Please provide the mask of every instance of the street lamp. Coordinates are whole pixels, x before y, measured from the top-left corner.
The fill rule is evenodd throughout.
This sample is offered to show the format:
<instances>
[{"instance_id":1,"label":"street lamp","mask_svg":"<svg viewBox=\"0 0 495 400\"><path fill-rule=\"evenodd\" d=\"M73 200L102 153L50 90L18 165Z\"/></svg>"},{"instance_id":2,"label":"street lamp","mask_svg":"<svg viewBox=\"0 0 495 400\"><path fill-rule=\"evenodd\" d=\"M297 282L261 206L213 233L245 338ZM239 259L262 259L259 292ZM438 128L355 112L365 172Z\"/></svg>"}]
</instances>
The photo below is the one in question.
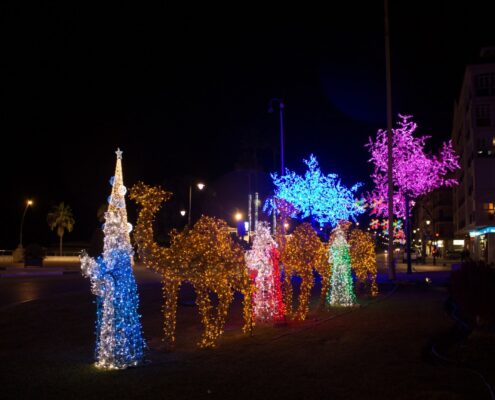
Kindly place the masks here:
<instances>
[{"instance_id":1,"label":"street lamp","mask_svg":"<svg viewBox=\"0 0 495 400\"><path fill-rule=\"evenodd\" d=\"M26 213L29 207L33 205L33 201L31 200L27 200L25 209L24 210L21 220L20 235L20 242L19 246L22 250L23 245L22 247L23 228L24 221Z\"/></svg>"},{"instance_id":2,"label":"street lamp","mask_svg":"<svg viewBox=\"0 0 495 400\"><path fill-rule=\"evenodd\" d=\"M237 222L241 221L243 216L242 213L238 212L234 215L234 217Z\"/></svg>"},{"instance_id":3,"label":"street lamp","mask_svg":"<svg viewBox=\"0 0 495 400\"><path fill-rule=\"evenodd\" d=\"M188 223L188 227L192 226L191 225L191 220L192 194L192 183L189 187L189 206ZM196 184L196 186L200 191L204 189L206 185L204 183L200 182ZM181 211L181 215L183 215L182 213Z\"/></svg>"},{"instance_id":4,"label":"street lamp","mask_svg":"<svg viewBox=\"0 0 495 400\"><path fill-rule=\"evenodd\" d=\"M186 210L181 210L180 213L183 218L186 214Z\"/></svg>"},{"instance_id":5,"label":"street lamp","mask_svg":"<svg viewBox=\"0 0 495 400\"><path fill-rule=\"evenodd\" d=\"M283 115L284 103L282 99L278 98L273 98L269 100L269 105L268 112L271 113L275 112L273 106L274 102L278 102L279 106L280 135L280 173L282 177L284 174L284 140L283 119ZM272 226L273 233L275 233L276 219L276 213L274 209L272 216L273 221ZM282 230L282 236L285 234L284 221L282 221L281 232Z\"/></svg>"}]
</instances>

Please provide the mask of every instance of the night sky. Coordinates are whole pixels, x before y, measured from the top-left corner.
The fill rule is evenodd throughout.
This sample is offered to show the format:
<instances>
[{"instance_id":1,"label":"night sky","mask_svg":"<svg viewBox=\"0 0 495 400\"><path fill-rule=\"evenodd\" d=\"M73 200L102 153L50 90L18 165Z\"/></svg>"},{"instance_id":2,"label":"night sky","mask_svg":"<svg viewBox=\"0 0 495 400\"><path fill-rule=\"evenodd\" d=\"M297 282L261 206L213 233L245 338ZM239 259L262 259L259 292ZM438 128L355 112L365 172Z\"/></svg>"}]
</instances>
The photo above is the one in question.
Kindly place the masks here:
<instances>
[{"instance_id":1,"label":"night sky","mask_svg":"<svg viewBox=\"0 0 495 400\"><path fill-rule=\"evenodd\" d=\"M138 180L162 184L177 194L177 207L185 204L189 179L202 179L211 183L235 169L253 167L253 148L257 152L258 166L264 173L278 169L279 128L277 115L267 113L269 98L278 97L285 99L286 167L300 170L302 158L315 153L324 171L338 173L348 186L358 181L368 182L371 171L365 146L368 137L385 126L385 75L382 0L337 6L328 2L329 10L305 2L290 10L287 3L269 8L248 3L231 3L231 8L197 8L191 2L180 8L171 4L156 8L133 5L98 5L93 8L72 3L49 7L20 2L2 6L1 113L2 151L0 157L2 179L0 249L11 249L18 244L19 226L26 198L34 198L35 206L27 215L24 227L25 244L36 242L46 245L58 242L45 221L50 207L64 200L72 207L77 221L74 232L65 237L67 241L87 241L98 224L96 211L109 194L108 178L113 174L116 147L124 150L124 178L128 188ZM450 136L453 105L459 91L465 65L476 60L481 47L495 45L491 2L466 1L462 6L449 1L396 2L391 0L391 33L394 112L414 114L421 134L432 134L434 146Z\"/></svg>"}]
</instances>

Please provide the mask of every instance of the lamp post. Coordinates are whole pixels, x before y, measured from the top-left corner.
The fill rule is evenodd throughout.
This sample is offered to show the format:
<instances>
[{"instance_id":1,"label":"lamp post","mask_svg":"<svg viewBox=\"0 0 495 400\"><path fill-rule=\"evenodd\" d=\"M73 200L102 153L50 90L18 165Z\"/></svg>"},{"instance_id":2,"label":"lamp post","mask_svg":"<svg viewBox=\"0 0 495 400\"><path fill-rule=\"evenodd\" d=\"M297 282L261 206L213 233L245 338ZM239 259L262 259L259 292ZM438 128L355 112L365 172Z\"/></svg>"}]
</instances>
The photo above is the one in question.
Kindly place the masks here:
<instances>
[{"instance_id":1,"label":"lamp post","mask_svg":"<svg viewBox=\"0 0 495 400\"><path fill-rule=\"evenodd\" d=\"M22 250L23 244L22 246L23 230L23 226L26 213L29 207L33 205L33 201L31 200L27 200L25 209L24 210L21 220L20 235L20 242L19 246Z\"/></svg>"},{"instance_id":2,"label":"lamp post","mask_svg":"<svg viewBox=\"0 0 495 400\"><path fill-rule=\"evenodd\" d=\"M190 228L191 224L191 219L192 201L192 183L189 187L189 203L188 222L188 228ZM204 183L200 182L196 184L196 186L200 191L204 189L206 185Z\"/></svg>"},{"instance_id":3,"label":"lamp post","mask_svg":"<svg viewBox=\"0 0 495 400\"><path fill-rule=\"evenodd\" d=\"M278 98L272 98L269 102L269 106L268 113L274 113L273 103L278 101L279 107L280 134L280 173L283 177L285 167L284 164L284 138L283 119L283 115L284 103L282 99ZM275 233L276 219L276 212L277 211L273 210L272 220L272 227L273 233ZM281 232L282 230L282 236L285 234L284 221L282 221Z\"/></svg>"},{"instance_id":4,"label":"lamp post","mask_svg":"<svg viewBox=\"0 0 495 400\"><path fill-rule=\"evenodd\" d=\"M18 247L14 250L12 254L13 260L14 263L18 262L22 262L24 258L24 252L22 243L23 241L23 227L25 216L29 207L33 205L33 201L32 200L28 200L27 199L26 204L24 211L22 215L20 229L20 239Z\"/></svg>"}]
</instances>

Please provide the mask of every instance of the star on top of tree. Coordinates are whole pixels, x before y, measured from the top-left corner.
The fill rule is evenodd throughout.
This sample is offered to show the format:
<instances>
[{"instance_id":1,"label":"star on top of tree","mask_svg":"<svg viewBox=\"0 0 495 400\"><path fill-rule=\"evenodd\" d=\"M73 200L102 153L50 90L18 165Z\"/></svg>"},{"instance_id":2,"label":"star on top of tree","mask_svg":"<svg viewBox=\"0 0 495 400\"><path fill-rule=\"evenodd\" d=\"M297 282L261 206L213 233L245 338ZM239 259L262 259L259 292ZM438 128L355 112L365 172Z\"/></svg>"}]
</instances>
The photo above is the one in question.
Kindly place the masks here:
<instances>
[{"instance_id":1,"label":"star on top of tree","mask_svg":"<svg viewBox=\"0 0 495 400\"><path fill-rule=\"evenodd\" d=\"M117 159L122 159L123 150L122 152L119 147L116 152L115 152L117 156Z\"/></svg>"}]
</instances>

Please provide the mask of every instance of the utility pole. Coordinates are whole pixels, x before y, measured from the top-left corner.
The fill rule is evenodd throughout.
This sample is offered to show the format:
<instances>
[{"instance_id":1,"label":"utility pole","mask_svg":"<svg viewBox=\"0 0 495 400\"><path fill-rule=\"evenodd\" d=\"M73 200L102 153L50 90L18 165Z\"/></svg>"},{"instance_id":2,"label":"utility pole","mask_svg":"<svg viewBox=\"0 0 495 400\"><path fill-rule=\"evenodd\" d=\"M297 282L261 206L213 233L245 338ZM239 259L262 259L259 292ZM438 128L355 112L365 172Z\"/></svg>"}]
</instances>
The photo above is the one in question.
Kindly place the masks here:
<instances>
[{"instance_id":1,"label":"utility pole","mask_svg":"<svg viewBox=\"0 0 495 400\"><path fill-rule=\"evenodd\" d=\"M390 41L389 24L389 15L388 0L384 0L385 46L386 72L386 90L387 116L388 160L388 243L388 251L387 255L389 279L391 280L395 280L396 276L394 260L393 233L394 233L393 220L393 197L394 193L393 182L393 153L392 148L393 144L392 121L392 102L391 79Z\"/></svg>"}]
</instances>

